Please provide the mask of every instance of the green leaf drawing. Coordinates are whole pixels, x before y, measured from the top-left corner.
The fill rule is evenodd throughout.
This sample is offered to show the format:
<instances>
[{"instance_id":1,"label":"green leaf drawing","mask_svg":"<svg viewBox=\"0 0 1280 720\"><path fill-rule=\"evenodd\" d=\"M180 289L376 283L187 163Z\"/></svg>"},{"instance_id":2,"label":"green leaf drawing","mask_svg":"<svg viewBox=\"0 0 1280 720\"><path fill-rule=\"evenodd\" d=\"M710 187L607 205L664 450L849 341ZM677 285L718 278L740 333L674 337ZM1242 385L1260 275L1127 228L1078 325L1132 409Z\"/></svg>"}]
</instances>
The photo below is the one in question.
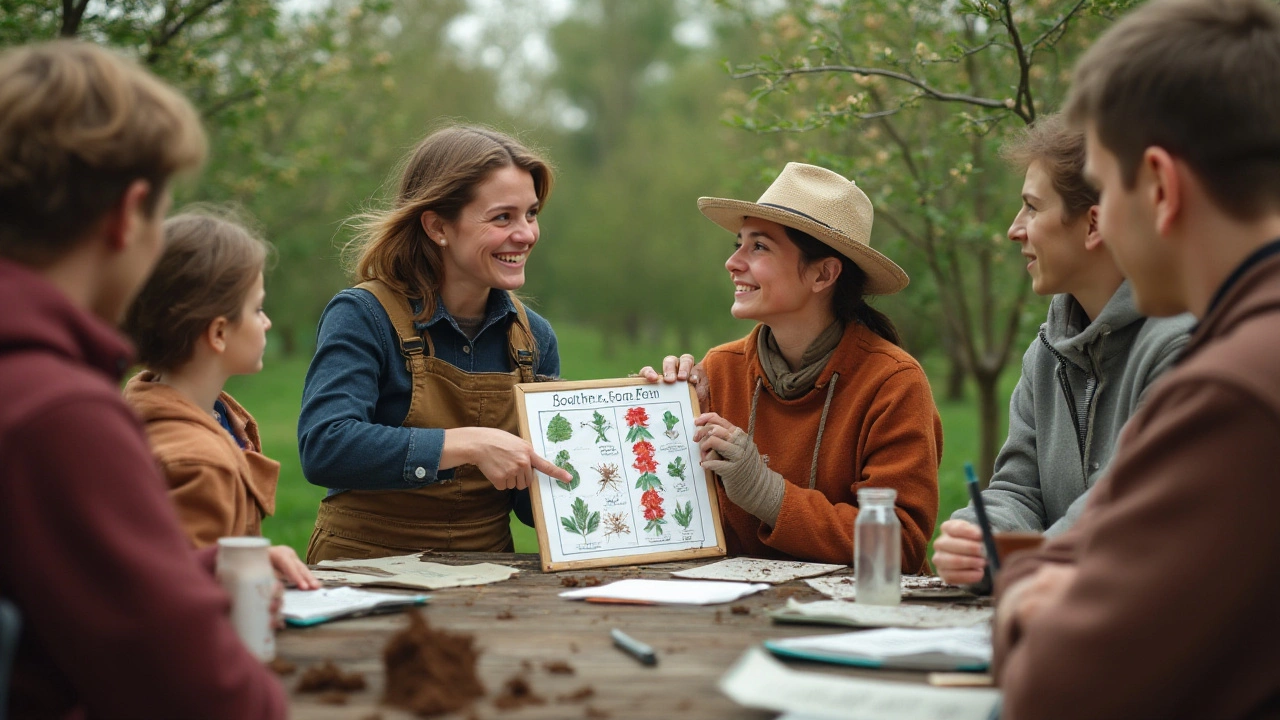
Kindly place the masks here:
<instances>
[{"instance_id":1,"label":"green leaf drawing","mask_svg":"<svg viewBox=\"0 0 1280 720\"><path fill-rule=\"evenodd\" d=\"M683 507L677 502L673 511L672 515L678 524L687 529L691 524L693 517L693 509L691 501L686 501Z\"/></svg>"},{"instance_id":2,"label":"green leaf drawing","mask_svg":"<svg viewBox=\"0 0 1280 720\"><path fill-rule=\"evenodd\" d=\"M567 450L561 450L554 459L553 464L570 473L572 479L568 484L555 479L556 484L563 489L567 491L571 491L580 485L580 474L570 462L570 457Z\"/></svg>"},{"instance_id":3,"label":"green leaf drawing","mask_svg":"<svg viewBox=\"0 0 1280 720\"><path fill-rule=\"evenodd\" d=\"M635 425L629 428L626 438L627 442L633 443L640 439L651 439L654 437L644 425Z\"/></svg>"},{"instance_id":4,"label":"green leaf drawing","mask_svg":"<svg viewBox=\"0 0 1280 720\"><path fill-rule=\"evenodd\" d=\"M572 517L560 517L562 525L567 532L578 535L584 538L598 530L600 523L600 511L592 512L587 504L580 497L575 499L571 507Z\"/></svg>"},{"instance_id":5,"label":"green leaf drawing","mask_svg":"<svg viewBox=\"0 0 1280 720\"><path fill-rule=\"evenodd\" d=\"M612 429L612 425L600 412L595 411L591 422L580 424L584 427L588 427L596 432L595 443L608 442L607 430Z\"/></svg>"},{"instance_id":6,"label":"green leaf drawing","mask_svg":"<svg viewBox=\"0 0 1280 720\"><path fill-rule=\"evenodd\" d=\"M666 411L662 419L666 427L668 433L680 422L679 418L669 411Z\"/></svg>"},{"instance_id":7,"label":"green leaf drawing","mask_svg":"<svg viewBox=\"0 0 1280 720\"><path fill-rule=\"evenodd\" d=\"M571 423L566 419L561 414L557 413L548 424L546 438L553 443L565 442L571 438L573 432Z\"/></svg>"},{"instance_id":8,"label":"green leaf drawing","mask_svg":"<svg viewBox=\"0 0 1280 720\"><path fill-rule=\"evenodd\" d=\"M655 488L663 488L663 484L659 476L653 473L642 473L639 477L635 485L636 488L642 490L649 490Z\"/></svg>"},{"instance_id":9,"label":"green leaf drawing","mask_svg":"<svg viewBox=\"0 0 1280 720\"><path fill-rule=\"evenodd\" d=\"M657 518L648 521L645 528L645 532L661 535L663 531L663 527L665 524L665 520L661 518Z\"/></svg>"},{"instance_id":10,"label":"green leaf drawing","mask_svg":"<svg viewBox=\"0 0 1280 720\"><path fill-rule=\"evenodd\" d=\"M667 466L667 471L671 477L682 481L685 480L685 474L686 466L682 457L678 456Z\"/></svg>"}]
</instances>

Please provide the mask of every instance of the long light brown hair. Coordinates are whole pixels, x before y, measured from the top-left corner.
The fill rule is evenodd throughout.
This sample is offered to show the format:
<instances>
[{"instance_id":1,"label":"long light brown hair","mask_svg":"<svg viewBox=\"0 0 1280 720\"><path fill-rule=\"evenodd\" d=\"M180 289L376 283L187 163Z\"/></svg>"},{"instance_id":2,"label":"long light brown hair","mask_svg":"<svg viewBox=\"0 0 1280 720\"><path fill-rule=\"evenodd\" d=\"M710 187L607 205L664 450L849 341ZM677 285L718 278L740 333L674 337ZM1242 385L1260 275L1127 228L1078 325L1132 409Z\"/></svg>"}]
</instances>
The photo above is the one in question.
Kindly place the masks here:
<instances>
[{"instance_id":1,"label":"long light brown hair","mask_svg":"<svg viewBox=\"0 0 1280 720\"><path fill-rule=\"evenodd\" d=\"M531 173L537 199L544 205L553 185L553 172L548 162L510 136L488 128L473 126L449 126L432 133L420 142L409 155L401 173L399 190L391 207L385 210L367 212L353 218L358 233L345 247L356 281L379 280L406 297L422 299L422 308L416 319L428 319L433 313L444 279L443 255L440 248L429 239L421 223L421 215L430 209L449 222L455 221L464 207L474 199L477 187L499 169L514 166Z\"/></svg>"}]
</instances>

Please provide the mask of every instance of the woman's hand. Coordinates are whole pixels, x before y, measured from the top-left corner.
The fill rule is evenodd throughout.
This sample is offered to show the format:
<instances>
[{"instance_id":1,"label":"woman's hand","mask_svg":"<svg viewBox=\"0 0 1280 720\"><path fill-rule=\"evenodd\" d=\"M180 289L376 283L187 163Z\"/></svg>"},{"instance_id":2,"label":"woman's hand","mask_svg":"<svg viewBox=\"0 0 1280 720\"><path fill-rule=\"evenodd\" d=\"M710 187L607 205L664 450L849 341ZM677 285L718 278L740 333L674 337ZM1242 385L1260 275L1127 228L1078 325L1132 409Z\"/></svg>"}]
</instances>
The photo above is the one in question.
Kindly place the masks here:
<instances>
[{"instance_id":1,"label":"woman's hand","mask_svg":"<svg viewBox=\"0 0 1280 720\"><path fill-rule=\"evenodd\" d=\"M769 468L767 458L761 454L752 439L739 428L715 413L704 413L695 419L694 440L698 441L701 454L701 466L718 474L729 500L771 527L775 526L784 498L786 481L780 474Z\"/></svg>"},{"instance_id":2,"label":"woman's hand","mask_svg":"<svg viewBox=\"0 0 1280 720\"><path fill-rule=\"evenodd\" d=\"M535 471L540 471L564 483L571 483L572 477L568 472L536 454L531 444L519 437L505 431L493 428L469 427L446 430L444 448L441 457L440 468L445 469L465 464L474 464L498 490L524 490L536 482Z\"/></svg>"},{"instance_id":3,"label":"woman's hand","mask_svg":"<svg viewBox=\"0 0 1280 720\"><path fill-rule=\"evenodd\" d=\"M286 584L294 586L301 590L314 590L321 587L322 583L314 577L308 568L299 558L292 547L281 545L269 547L268 553L272 566L278 578Z\"/></svg>"},{"instance_id":4,"label":"woman's hand","mask_svg":"<svg viewBox=\"0 0 1280 720\"><path fill-rule=\"evenodd\" d=\"M695 430L693 440L698 443L702 461L717 460L724 458L726 454L719 452L730 448L733 444L732 440L735 431L741 431L738 427L712 411L699 416L694 420Z\"/></svg>"},{"instance_id":5,"label":"woman's hand","mask_svg":"<svg viewBox=\"0 0 1280 720\"><path fill-rule=\"evenodd\" d=\"M975 525L963 520L948 520L942 524L940 535L934 544L935 552L933 560L934 567L944 582L955 585L976 584L982 580L986 566L985 554L983 550L981 530Z\"/></svg>"},{"instance_id":6,"label":"woman's hand","mask_svg":"<svg viewBox=\"0 0 1280 720\"><path fill-rule=\"evenodd\" d=\"M662 374L657 373L652 366L646 366L640 370L639 376L654 384L660 381L670 383L686 380L696 385L700 376L695 367L695 359L693 355L685 353L679 356L669 355L664 358L662 364Z\"/></svg>"}]
</instances>

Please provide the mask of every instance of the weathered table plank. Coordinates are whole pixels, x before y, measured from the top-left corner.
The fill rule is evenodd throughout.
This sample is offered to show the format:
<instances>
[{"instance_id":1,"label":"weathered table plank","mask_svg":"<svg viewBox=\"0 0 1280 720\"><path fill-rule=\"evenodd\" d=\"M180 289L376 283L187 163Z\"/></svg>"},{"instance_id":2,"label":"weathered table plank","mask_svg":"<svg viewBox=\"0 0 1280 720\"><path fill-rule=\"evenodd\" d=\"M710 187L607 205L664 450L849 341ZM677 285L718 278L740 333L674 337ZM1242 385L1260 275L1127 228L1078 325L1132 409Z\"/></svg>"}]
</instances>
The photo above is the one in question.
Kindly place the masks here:
<instances>
[{"instance_id":1,"label":"weathered table plank","mask_svg":"<svg viewBox=\"0 0 1280 720\"><path fill-rule=\"evenodd\" d=\"M744 650L766 639L833 632L831 627L773 624L763 611L783 605L788 595L811 601L822 597L799 580L779 585L730 605L701 607L613 605L570 601L558 597L564 577L596 577L603 583L627 577L669 578L669 573L704 561L543 574L534 555L443 553L431 559L450 564L493 562L520 568L518 577L492 585L436 590L424 611L432 627L474 635L480 651L479 672L489 694L452 718L687 718L769 718L771 714L742 709L719 692L716 682ZM347 620L305 629L287 629L278 635L278 656L298 665L299 672L284 679L291 692L292 716L297 720L360 719L378 717L387 720L414 716L379 704L383 689L382 650L388 638L408 622L402 613ZM325 705L314 695L293 691L303 668L331 659L344 670L364 673L369 688L349 695L345 705ZM492 703L508 679L521 674L546 703L502 711ZM645 667L612 646L608 629L616 627L653 646L660 657L657 667ZM876 677L922 683L923 673L873 671ZM848 674L869 673L821 664L802 664L806 670ZM576 671L571 675L549 673L543 664L557 661L567 663ZM584 700L556 699L589 686L595 694ZM746 607L750 614L733 614L732 606Z\"/></svg>"}]
</instances>

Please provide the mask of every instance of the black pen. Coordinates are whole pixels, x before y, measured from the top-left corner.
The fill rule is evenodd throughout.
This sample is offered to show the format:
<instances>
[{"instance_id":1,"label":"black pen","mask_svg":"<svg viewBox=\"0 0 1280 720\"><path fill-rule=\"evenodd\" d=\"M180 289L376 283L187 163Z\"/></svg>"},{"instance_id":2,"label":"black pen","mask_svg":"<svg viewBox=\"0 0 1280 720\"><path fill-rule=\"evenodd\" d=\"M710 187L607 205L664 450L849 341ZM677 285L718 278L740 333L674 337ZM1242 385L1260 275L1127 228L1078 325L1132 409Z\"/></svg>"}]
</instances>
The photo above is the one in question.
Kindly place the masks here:
<instances>
[{"instance_id":1,"label":"black pen","mask_svg":"<svg viewBox=\"0 0 1280 720\"><path fill-rule=\"evenodd\" d=\"M1000 568L998 553L993 533L978 484L975 472L971 463L965 462L966 481L986 550L988 563L993 577Z\"/></svg>"},{"instance_id":2,"label":"black pen","mask_svg":"<svg viewBox=\"0 0 1280 720\"><path fill-rule=\"evenodd\" d=\"M657 657L652 647L633 638L618 629L614 628L610 632L613 641L616 646L645 665L657 665Z\"/></svg>"}]
</instances>

